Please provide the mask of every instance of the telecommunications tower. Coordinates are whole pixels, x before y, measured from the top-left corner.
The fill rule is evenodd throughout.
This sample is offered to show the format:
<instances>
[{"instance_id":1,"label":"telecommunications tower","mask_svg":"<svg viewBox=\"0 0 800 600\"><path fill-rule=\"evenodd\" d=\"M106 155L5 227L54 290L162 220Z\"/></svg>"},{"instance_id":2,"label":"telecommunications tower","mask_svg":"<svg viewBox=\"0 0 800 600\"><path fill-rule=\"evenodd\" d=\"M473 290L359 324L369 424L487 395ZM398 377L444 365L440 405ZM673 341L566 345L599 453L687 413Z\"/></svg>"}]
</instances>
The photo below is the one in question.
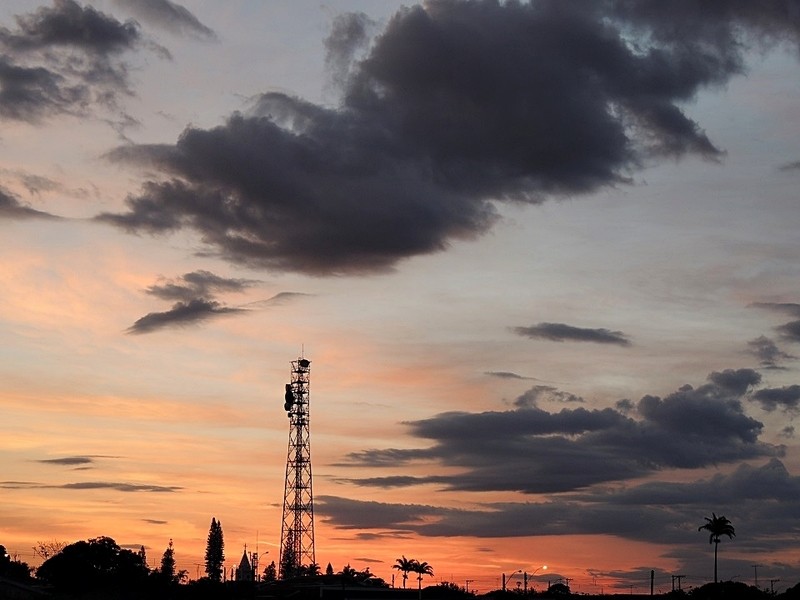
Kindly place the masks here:
<instances>
[{"instance_id":1,"label":"telecommunications tower","mask_svg":"<svg viewBox=\"0 0 800 600\"><path fill-rule=\"evenodd\" d=\"M291 383L285 385L285 401L284 406L290 422L285 481L279 567L279 577L286 578L295 575L301 566L316 564L315 553L312 478L309 421L309 385L310 361L301 356L296 360L291 362Z\"/></svg>"}]
</instances>

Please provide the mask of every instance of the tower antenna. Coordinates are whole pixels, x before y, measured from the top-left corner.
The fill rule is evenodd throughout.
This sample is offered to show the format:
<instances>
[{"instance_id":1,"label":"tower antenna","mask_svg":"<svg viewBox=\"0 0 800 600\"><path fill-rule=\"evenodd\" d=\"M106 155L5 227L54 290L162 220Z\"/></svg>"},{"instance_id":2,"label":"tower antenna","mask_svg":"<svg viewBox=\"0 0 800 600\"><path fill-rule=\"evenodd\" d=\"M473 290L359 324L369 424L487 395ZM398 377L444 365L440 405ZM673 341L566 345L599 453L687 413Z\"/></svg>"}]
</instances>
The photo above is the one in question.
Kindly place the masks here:
<instances>
[{"instance_id":1,"label":"tower antenna","mask_svg":"<svg viewBox=\"0 0 800 600\"><path fill-rule=\"evenodd\" d=\"M279 575L283 580L299 574L301 566L316 564L315 554L312 476L309 419L309 406L310 362L301 354L300 358L291 362L291 382L285 386L284 407L290 422L286 468L279 566Z\"/></svg>"}]
</instances>

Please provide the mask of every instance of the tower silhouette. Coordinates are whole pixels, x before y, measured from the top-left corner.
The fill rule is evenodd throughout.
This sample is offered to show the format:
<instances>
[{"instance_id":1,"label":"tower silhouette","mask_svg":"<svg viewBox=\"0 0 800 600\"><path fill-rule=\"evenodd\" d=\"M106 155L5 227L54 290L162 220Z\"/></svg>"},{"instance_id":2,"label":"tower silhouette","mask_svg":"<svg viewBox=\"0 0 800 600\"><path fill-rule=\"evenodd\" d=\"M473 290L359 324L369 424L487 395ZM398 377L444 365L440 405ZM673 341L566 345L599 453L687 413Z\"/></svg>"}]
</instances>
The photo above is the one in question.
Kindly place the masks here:
<instances>
[{"instance_id":1,"label":"tower silhouette","mask_svg":"<svg viewBox=\"0 0 800 600\"><path fill-rule=\"evenodd\" d=\"M316 564L315 556L313 500L309 416L309 389L310 361L301 356L296 360L291 362L291 382L285 386L284 408L290 421L286 468L279 567L279 577L283 579L297 575L301 566Z\"/></svg>"}]
</instances>

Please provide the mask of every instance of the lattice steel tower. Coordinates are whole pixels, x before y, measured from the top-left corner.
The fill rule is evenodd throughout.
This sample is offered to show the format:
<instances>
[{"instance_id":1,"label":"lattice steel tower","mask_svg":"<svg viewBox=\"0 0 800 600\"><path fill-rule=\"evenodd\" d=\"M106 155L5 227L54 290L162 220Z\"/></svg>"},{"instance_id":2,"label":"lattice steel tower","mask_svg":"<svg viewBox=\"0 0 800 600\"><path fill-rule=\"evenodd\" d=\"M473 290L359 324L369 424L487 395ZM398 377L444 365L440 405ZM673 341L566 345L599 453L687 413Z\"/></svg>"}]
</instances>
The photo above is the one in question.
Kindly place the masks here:
<instances>
[{"instance_id":1,"label":"lattice steel tower","mask_svg":"<svg viewBox=\"0 0 800 600\"><path fill-rule=\"evenodd\" d=\"M279 568L279 577L284 578L294 576L300 566L316 564L315 555L312 477L309 420L309 387L310 361L302 357L291 363L291 383L285 385L285 406L290 422L286 468Z\"/></svg>"}]
</instances>

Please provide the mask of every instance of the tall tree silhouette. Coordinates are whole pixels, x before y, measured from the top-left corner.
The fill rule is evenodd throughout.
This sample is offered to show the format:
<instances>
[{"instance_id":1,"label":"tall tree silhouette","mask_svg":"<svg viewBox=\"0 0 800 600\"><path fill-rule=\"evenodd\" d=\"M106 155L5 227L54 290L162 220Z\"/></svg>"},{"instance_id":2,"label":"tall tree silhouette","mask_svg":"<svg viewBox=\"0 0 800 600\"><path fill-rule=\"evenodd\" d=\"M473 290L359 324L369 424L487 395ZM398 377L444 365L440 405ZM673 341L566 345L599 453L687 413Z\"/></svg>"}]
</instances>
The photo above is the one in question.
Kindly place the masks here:
<instances>
[{"instance_id":1,"label":"tall tree silhouette","mask_svg":"<svg viewBox=\"0 0 800 600\"><path fill-rule=\"evenodd\" d=\"M406 589L406 582L408 577L408 573L412 571L414 566L415 560L411 559L407 559L403 554L400 558L396 559L396 564L392 568L396 569L402 572L403 582L403 588Z\"/></svg>"},{"instance_id":2,"label":"tall tree silhouette","mask_svg":"<svg viewBox=\"0 0 800 600\"><path fill-rule=\"evenodd\" d=\"M421 562L415 560L413 566L412 571L417 574L418 584L421 597L421 585L422 579L424 575L433 575L433 569L431 565L425 561Z\"/></svg>"},{"instance_id":3,"label":"tall tree silhouette","mask_svg":"<svg viewBox=\"0 0 800 600\"><path fill-rule=\"evenodd\" d=\"M205 570L208 577L212 580L218 582L222 580L222 572L224 560L224 541L221 523L212 517L208 538L205 556Z\"/></svg>"},{"instance_id":4,"label":"tall tree silhouette","mask_svg":"<svg viewBox=\"0 0 800 600\"><path fill-rule=\"evenodd\" d=\"M718 517L712 511L712 518L705 517L706 523L698 528L698 531L705 530L709 532L709 543L714 543L714 583L718 583L717 568L718 545L722 536L727 535L731 540L735 535L735 530L731 523L726 517L722 515Z\"/></svg>"}]
</instances>

